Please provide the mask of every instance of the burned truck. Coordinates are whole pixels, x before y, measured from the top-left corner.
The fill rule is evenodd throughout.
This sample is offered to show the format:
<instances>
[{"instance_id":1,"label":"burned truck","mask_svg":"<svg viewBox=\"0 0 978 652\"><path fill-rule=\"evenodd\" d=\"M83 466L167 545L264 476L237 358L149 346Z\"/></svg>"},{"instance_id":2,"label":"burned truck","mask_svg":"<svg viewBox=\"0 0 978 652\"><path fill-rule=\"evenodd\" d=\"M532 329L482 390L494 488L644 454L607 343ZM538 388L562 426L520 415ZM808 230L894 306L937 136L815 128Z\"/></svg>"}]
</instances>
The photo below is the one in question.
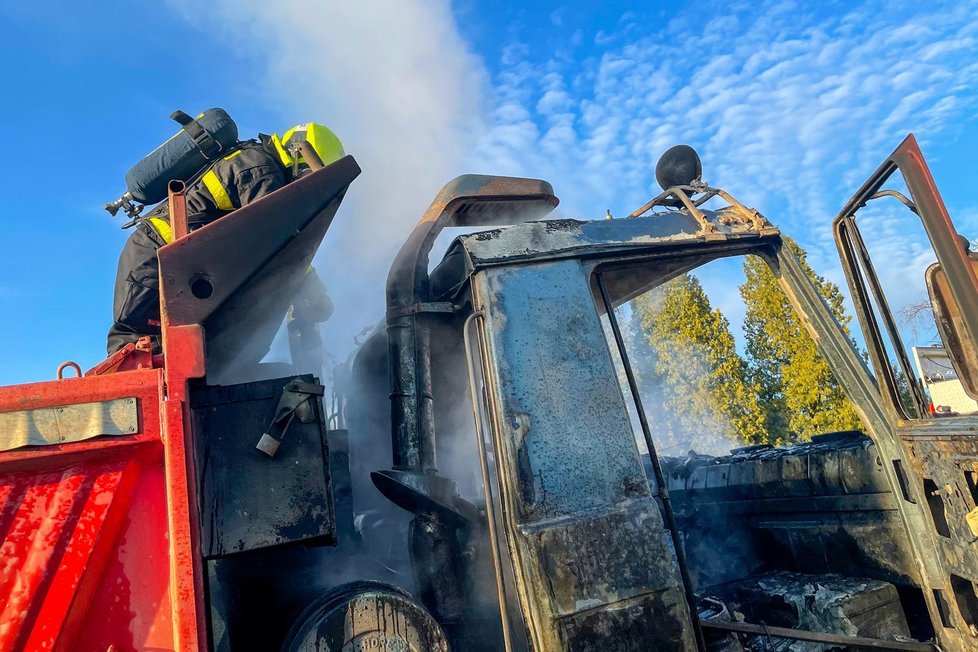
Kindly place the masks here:
<instances>
[{"instance_id":1,"label":"burned truck","mask_svg":"<svg viewBox=\"0 0 978 652\"><path fill-rule=\"evenodd\" d=\"M764 216L703 181L696 154L680 148L664 161L664 192L624 219L546 219L558 202L550 184L539 180L464 174L444 187L401 248L387 277L387 317L326 392L315 370L268 368L260 359L279 322L255 314L260 294L264 312L282 316L358 168L348 156L160 249L164 354L133 345L81 377L0 389L0 529L3 533L1 648L5 649L182 650L669 650L820 649L971 650L978 644L978 494L975 416L933 416L899 342L899 331L857 226L856 213L870 201L900 199L926 228L937 261L926 273L940 333L968 393L978 396L978 284L974 260L952 225L914 139L910 136L859 190L832 224L869 355L858 352L774 226ZM862 431L827 433L788 448L748 447L720 456L671 456L656 450L656 416L646 409L620 319L628 301L712 261L746 256L764 261L855 407ZM435 266L429 261L434 241L448 227L468 227ZM911 197L885 186L900 171ZM179 220L179 184L174 185L170 203ZM898 370L910 378L908 403Z\"/></svg>"}]
</instances>

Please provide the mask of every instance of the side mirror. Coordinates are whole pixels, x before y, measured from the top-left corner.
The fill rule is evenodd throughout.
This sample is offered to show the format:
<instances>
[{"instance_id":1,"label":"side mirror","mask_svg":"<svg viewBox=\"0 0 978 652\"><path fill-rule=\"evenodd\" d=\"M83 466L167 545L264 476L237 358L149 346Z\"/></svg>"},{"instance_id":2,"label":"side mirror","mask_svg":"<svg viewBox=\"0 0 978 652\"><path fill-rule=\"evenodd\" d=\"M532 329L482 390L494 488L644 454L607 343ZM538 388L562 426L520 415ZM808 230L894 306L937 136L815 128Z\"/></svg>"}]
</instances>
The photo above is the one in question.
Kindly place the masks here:
<instances>
[{"instance_id":1,"label":"side mirror","mask_svg":"<svg viewBox=\"0 0 978 652\"><path fill-rule=\"evenodd\" d=\"M928 293L933 311L937 329L953 367L967 395L973 399L978 400L978 343L970 338L965 327L962 313L951 292L947 275L940 263L934 263L925 271L925 279ZM978 254L968 252L971 273L978 275Z\"/></svg>"}]
</instances>

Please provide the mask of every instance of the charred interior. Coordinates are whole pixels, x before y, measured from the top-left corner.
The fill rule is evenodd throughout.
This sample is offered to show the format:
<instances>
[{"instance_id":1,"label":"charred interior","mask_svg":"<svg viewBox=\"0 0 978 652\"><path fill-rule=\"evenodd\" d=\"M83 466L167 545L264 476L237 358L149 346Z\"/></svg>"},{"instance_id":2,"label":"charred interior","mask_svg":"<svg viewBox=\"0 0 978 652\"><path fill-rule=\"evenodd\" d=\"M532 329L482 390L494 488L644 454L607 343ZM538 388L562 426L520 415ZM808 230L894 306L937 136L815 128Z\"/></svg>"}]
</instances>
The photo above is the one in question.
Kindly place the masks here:
<instances>
[{"instance_id":1,"label":"charred interior","mask_svg":"<svg viewBox=\"0 0 978 652\"><path fill-rule=\"evenodd\" d=\"M887 647L886 641L927 641L935 637L909 538L897 507L905 495L893 495L882 457L871 439L858 430L814 435L812 442L779 448L770 445L742 446L725 455L703 455L692 449L683 457L655 454L661 421L640 398L648 393L635 378L616 315L619 306L723 255L744 253L743 242L670 254L666 252L651 261L631 259L598 267L591 285L596 303L608 318L609 345L618 351L621 387L638 412L633 419L637 440L645 436L646 448L653 452L643 457L650 488L664 514L672 512L680 555L708 648L730 650L750 649L807 650L863 644ZM818 632L806 641L771 635L770 628L783 628L787 633ZM750 246L761 259L776 264L773 248Z\"/></svg>"},{"instance_id":2,"label":"charred interior","mask_svg":"<svg viewBox=\"0 0 978 652\"><path fill-rule=\"evenodd\" d=\"M816 436L811 443L779 449L764 445L744 448L722 457L703 456L665 457L661 460L683 538L692 581L698 595L716 597L753 623L882 639L898 636L928 641L934 634L914 567L912 553L891 492L875 444L860 432L840 432Z\"/></svg>"}]
</instances>

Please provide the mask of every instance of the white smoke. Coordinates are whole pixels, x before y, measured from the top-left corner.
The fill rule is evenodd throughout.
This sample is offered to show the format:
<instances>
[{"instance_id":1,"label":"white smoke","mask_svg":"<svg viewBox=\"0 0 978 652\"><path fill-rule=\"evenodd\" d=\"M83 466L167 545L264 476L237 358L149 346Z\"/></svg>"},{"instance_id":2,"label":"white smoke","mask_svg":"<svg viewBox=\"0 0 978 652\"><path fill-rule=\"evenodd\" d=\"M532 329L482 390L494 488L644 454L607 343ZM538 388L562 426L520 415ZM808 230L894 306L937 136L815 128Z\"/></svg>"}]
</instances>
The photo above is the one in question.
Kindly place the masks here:
<instances>
[{"instance_id":1,"label":"white smoke","mask_svg":"<svg viewBox=\"0 0 978 652\"><path fill-rule=\"evenodd\" d=\"M258 63L253 79L244 80L276 123L252 128L281 133L291 124L309 121L324 123L336 133L364 171L352 185L314 263L334 302L335 314L323 327L324 348L339 362L354 349L354 338L385 316L385 284L393 257L440 189L447 181L465 172L467 159L484 131L482 118L489 75L458 33L449 0L285 0L273 3L260 0L217 0L204 10L187 0L169 1L208 37L217 36L243 56ZM354 500L367 529L378 518L387 524L366 537L368 545L398 547L401 556L407 555L406 533L390 533L391 511L406 519L373 488L368 472L390 466L386 367L375 360L369 378L377 391L362 397L357 406L368 413L352 419L355 431L350 441ZM410 584L410 572L401 566L406 560L373 550L371 554L403 572L398 584ZM354 576L383 578L358 567ZM242 134L254 133L240 123ZM329 385L329 367L322 380ZM354 391L364 393L364 386L357 384Z\"/></svg>"},{"instance_id":2,"label":"white smoke","mask_svg":"<svg viewBox=\"0 0 978 652\"><path fill-rule=\"evenodd\" d=\"M334 355L343 356L353 347L353 336L384 315L384 284L393 255L443 184L465 171L465 163L483 129L481 117L488 76L457 31L448 0L364 0L353 2L334 0L285 0L273 3L256 0L217 0L204 11L187 0L171 0L174 7L209 35L224 39L228 46L261 65L247 84L253 86L281 124L259 126L263 131L283 131L292 123L314 121L326 124L340 137L348 154L354 155L364 172L353 184L315 262L336 305L336 315L323 327L326 346Z\"/></svg>"}]
</instances>

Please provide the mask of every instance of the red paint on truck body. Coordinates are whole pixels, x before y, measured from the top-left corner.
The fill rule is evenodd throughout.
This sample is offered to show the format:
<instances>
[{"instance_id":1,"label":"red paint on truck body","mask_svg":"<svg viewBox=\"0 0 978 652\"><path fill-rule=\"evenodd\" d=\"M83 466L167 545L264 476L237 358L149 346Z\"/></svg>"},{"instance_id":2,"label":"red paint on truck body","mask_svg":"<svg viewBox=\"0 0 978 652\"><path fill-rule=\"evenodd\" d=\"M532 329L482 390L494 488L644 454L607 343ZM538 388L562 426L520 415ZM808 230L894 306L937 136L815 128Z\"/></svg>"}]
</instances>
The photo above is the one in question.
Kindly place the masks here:
<instances>
[{"instance_id":1,"label":"red paint on truck body","mask_svg":"<svg viewBox=\"0 0 978 652\"><path fill-rule=\"evenodd\" d=\"M187 469L187 415L183 399L188 373L201 372L203 361L200 330L191 329L170 339L181 342L168 369L143 369L0 388L0 414L135 397L139 428L131 435L104 436L72 443L28 447L0 452L0 651L72 650L125 652L132 650L197 650L203 631L203 598L200 560L193 555L192 506L193 487Z\"/></svg>"}]
</instances>

